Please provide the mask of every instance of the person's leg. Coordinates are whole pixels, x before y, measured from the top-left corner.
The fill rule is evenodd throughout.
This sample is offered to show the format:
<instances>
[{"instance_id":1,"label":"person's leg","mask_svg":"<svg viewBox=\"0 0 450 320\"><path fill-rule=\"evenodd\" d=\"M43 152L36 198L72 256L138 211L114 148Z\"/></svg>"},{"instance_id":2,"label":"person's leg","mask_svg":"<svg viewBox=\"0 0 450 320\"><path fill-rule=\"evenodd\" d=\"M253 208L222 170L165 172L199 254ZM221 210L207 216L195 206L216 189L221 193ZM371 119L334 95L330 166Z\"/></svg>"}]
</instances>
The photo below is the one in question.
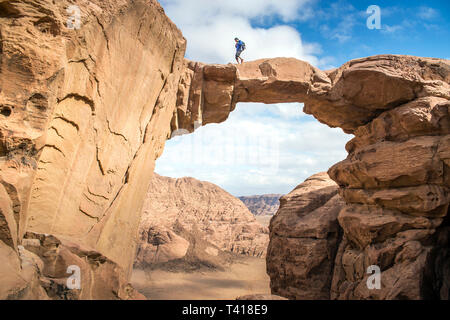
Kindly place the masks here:
<instances>
[{"instance_id":1,"label":"person's leg","mask_svg":"<svg viewBox=\"0 0 450 320\"><path fill-rule=\"evenodd\" d=\"M237 51L236 55L236 59L239 65L239 63L241 63L242 65L243 61L243 60L240 56L242 52L242 50L238 50L240 51ZM240 58L240 62L239 61Z\"/></svg>"}]
</instances>

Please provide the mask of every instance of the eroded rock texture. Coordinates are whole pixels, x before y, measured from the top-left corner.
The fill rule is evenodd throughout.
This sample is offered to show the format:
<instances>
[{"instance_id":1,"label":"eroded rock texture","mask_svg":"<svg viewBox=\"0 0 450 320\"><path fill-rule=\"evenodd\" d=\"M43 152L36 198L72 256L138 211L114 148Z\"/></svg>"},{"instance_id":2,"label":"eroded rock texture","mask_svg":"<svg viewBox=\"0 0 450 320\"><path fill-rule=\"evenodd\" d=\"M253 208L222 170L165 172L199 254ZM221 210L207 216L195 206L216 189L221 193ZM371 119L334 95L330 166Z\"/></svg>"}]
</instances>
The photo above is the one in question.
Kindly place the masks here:
<instances>
[{"instance_id":1,"label":"eroded rock texture","mask_svg":"<svg viewBox=\"0 0 450 320\"><path fill-rule=\"evenodd\" d=\"M282 207L272 222L271 243L268 260L274 291L292 298L373 299L417 299L436 298L449 299L448 219L450 176L450 117L450 62L446 60L405 56L382 55L350 61L338 69L323 72L302 61L286 58L258 60L240 65L205 65L188 61L178 93L177 111L172 122L173 132L194 131L198 123L223 122L238 102L262 102L266 103L305 102L304 111L331 127L339 127L356 137L347 144L348 158L330 169L328 174L339 185L339 192L345 203L338 216L338 223L344 234L335 261L332 254L325 259L327 266L321 262L325 252L335 252L338 241L328 247L324 244L320 253L314 251L320 239L327 238L324 234L305 235L305 225L295 231L295 226L311 216L309 211L293 201L294 213L283 228L276 228L288 210ZM367 268L372 265L380 266L382 273L382 290L368 290L366 283L368 277ZM318 228L326 233L334 231L333 227ZM321 274L325 279L313 279L315 274ZM315 265L328 271L315 270ZM277 252L286 256L278 257Z\"/></svg>"},{"instance_id":2,"label":"eroded rock texture","mask_svg":"<svg viewBox=\"0 0 450 320\"><path fill-rule=\"evenodd\" d=\"M305 111L331 127L338 127L356 136L347 146L349 157L329 170L329 175L339 186L339 191L346 203L337 217L344 234L336 257L330 297L336 299L449 298L448 214L450 178L450 135L449 131L450 61L437 59L386 55L353 60L335 70L324 72L304 62L289 58L264 59L239 65L209 65L183 60L186 42L155 0L74 1L28 0L9 0L0 2L0 261L8 261L0 266L0 298L17 297L31 298L54 295L37 267L24 266L25 235L47 235L79 246L83 252L96 252L112 271L114 264L123 271L125 281L129 276L134 258L141 210L156 159L161 153L166 139L176 134L191 132L201 125L225 120L238 102L305 102ZM382 291L368 291L365 285L366 266L378 264L382 270ZM69 5L77 5L81 12L81 29L67 29ZM318 287L312 291L316 297L327 297L328 279L318 279ZM122 292L126 286L119 279L111 292ZM289 294L307 298L303 292L291 290ZM87 265L88 270L98 262L94 257ZM81 251L67 249L78 257Z\"/></svg>"},{"instance_id":3,"label":"eroded rock texture","mask_svg":"<svg viewBox=\"0 0 450 320\"><path fill-rule=\"evenodd\" d=\"M342 299L449 299L448 239L450 227L448 223L449 199L449 123L449 100L436 97L423 97L383 113L368 124L355 130L356 137L348 143L349 157L331 168L328 173L341 187L340 192L348 205L339 213L339 221L345 235L337 257L331 298ZM369 265L378 265L382 271L382 290L368 290L366 285L367 269Z\"/></svg>"},{"instance_id":4,"label":"eroded rock texture","mask_svg":"<svg viewBox=\"0 0 450 320\"><path fill-rule=\"evenodd\" d=\"M280 198L280 207L277 213L271 221L270 228L270 242L267 255L267 271L271 279L271 293L292 299L329 299L335 258L338 245L341 241L342 233L337 219L340 209L344 206L344 202L338 192L338 185L328 177L327 173L321 173L311 177L297 187L290 193Z\"/></svg>"},{"instance_id":5,"label":"eroded rock texture","mask_svg":"<svg viewBox=\"0 0 450 320\"><path fill-rule=\"evenodd\" d=\"M443 98L446 102L450 97L450 63L446 60L406 56L382 55L350 61L337 69L329 71L322 71L305 62L290 58L263 59L238 65L209 65L185 60L185 70L178 90L177 111L172 122L172 131L183 129L191 132L201 124L224 121L239 102L285 103L290 102L305 102L304 112L311 114L321 122L333 127L339 127L348 133L354 133L356 129L369 123L382 113L418 99L430 97Z\"/></svg>"},{"instance_id":6,"label":"eroded rock texture","mask_svg":"<svg viewBox=\"0 0 450 320\"><path fill-rule=\"evenodd\" d=\"M181 33L167 17L156 1L107 1L99 0L87 1L13 0L0 2L0 88L0 236L2 251L14 260L9 269L0 268L0 274L14 272L18 274L25 272L17 261L20 257L18 249L26 232L53 235L87 247L115 263L127 279L132 268L140 214L155 160L161 153L165 140L170 134L170 124L176 101L176 91L181 73L186 42ZM67 12L69 5L77 5L81 12L80 29L68 29L66 21L72 13ZM2 298L9 297L9 292L2 281ZM122 285L117 283L117 293Z\"/></svg>"},{"instance_id":7,"label":"eroded rock texture","mask_svg":"<svg viewBox=\"0 0 450 320\"><path fill-rule=\"evenodd\" d=\"M258 257L265 257L268 240L268 230L257 222L255 218L241 201L212 183L197 180L193 178L184 178L176 179L160 176L155 173L150 185L143 209L142 220L139 233L139 246L136 259L136 266L143 267L155 265L174 260L188 260L192 262L215 264L219 265L223 251Z\"/></svg>"},{"instance_id":8,"label":"eroded rock texture","mask_svg":"<svg viewBox=\"0 0 450 320\"><path fill-rule=\"evenodd\" d=\"M442 60L429 61L418 58L396 58L396 69L386 71L394 72L401 82L392 88L378 91L380 96L393 95L392 90L404 98L394 106L387 104L385 111L354 131L355 138L348 143L349 157L329 170L330 177L340 185L340 193L348 205L339 213L339 222L344 231L344 240L341 244L336 260L331 297L337 299L449 299L448 238L449 234L448 215L450 199L449 195L450 105L448 93L450 74L449 62ZM382 290L368 290L366 283L368 275L366 270L371 265L378 265L382 272ZM374 62L366 62L366 66L373 66Z\"/></svg>"},{"instance_id":9,"label":"eroded rock texture","mask_svg":"<svg viewBox=\"0 0 450 320\"><path fill-rule=\"evenodd\" d=\"M266 195L244 196L238 197L249 209L253 214L257 216L264 215L271 216L275 214L279 208L279 200L282 195L280 194L264 194Z\"/></svg>"}]
</instances>

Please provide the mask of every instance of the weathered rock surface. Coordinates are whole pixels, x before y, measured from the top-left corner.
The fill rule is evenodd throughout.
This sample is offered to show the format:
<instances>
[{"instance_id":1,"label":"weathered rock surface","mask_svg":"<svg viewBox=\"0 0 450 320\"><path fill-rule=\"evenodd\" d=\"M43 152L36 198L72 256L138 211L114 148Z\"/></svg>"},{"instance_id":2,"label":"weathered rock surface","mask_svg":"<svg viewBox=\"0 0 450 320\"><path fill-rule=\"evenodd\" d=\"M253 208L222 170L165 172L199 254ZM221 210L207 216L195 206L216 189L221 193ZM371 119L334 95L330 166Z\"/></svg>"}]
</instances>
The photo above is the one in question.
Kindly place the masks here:
<instances>
[{"instance_id":1,"label":"weathered rock surface","mask_svg":"<svg viewBox=\"0 0 450 320\"><path fill-rule=\"evenodd\" d=\"M299 299L402 299L449 298L448 269L448 221L450 177L450 101L450 60L406 56L380 55L351 61L334 70L323 72L304 62L288 58L266 59L246 63L242 65L207 65L186 61L185 86L179 88L176 114L172 122L172 132L192 132L200 124L224 121L238 102L261 102L266 103L305 102L304 111L331 127L339 127L356 137L347 144L348 158L329 169L329 176L339 185L339 193L345 202L334 226L308 221L304 223L305 216L282 218L289 209L281 207L271 226L271 242L268 254L268 270L271 274L274 293L282 292L283 296ZM374 264L381 268L383 289L376 291L366 289L367 268ZM336 227L343 231L343 240L330 243L323 240L324 233L336 231ZM309 209L290 199L294 211L309 213ZM321 264L326 251L330 258L337 249L336 262L326 258L327 265ZM318 281L310 273L323 275ZM319 272L313 267L326 268ZM317 244L322 239L320 250Z\"/></svg>"},{"instance_id":2,"label":"weathered rock surface","mask_svg":"<svg viewBox=\"0 0 450 320\"><path fill-rule=\"evenodd\" d=\"M338 193L338 185L328 177L327 173L321 173L311 177L297 187L290 193L284 196L280 200L281 205L277 213L271 221L270 228L270 242L267 255L267 271L271 279L271 293L292 299L329 299L335 257L338 245L342 236L337 217L340 209L344 206L344 202Z\"/></svg>"},{"instance_id":3,"label":"weathered rock surface","mask_svg":"<svg viewBox=\"0 0 450 320\"><path fill-rule=\"evenodd\" d=\"M51 299L92 300L113 300L117 299L128 300L145 299L145 297L132 288L128 283L126 274L123 269L114 262L90 248L72 242L64 239L59 239L50 235L27 233L23 241L23 245L28 253L33 253L40 261L41 265L39 269L40 279L41 285ZM68 270L68 266L77 266L80 270L80 289L71 289L67 287L68 274L72 275L72 270Z\"/></svg>"},{"instance_id":4,"label":"weathered rock surface","mask_svg":"<svg viewBox=\"0 0 450 320\"><path fill-rule=\"evenodd\" d=\"M339 128L356 136L347 146L348 158L330 169L328 174L338 184L340 194L346 202L337 219L344 233L336 257L331 288L331 299L399 299L448 298L450 289L448 241L449 237L450 139L449 128L450 60L406 56L384 55L353 60L334 70L321 71L305 62L289 58L264 59L239 65L208 65L183 59L186 43L181 33L168 18L155 0L118 1L14 0L0 3L0 248L1 260L9 262L0 265L1 297L44 297L37 267L20 268L25 234L46 234L96 252L118 266L124 273L124 282L129 277L134 258L141 212L156 158L161 154L166 139L174 135L193 131L201 125L225 121L238 102L261 102L266 103L305 102L305 111L329 126ZM326 228L311 230L302 226L280 234L278 247L289 246L295 232L304 232L308 239L325 234ZM367 290L365 269L372 264L380 265L382 273L382 290ZM81 12L81 29L67 29L69 5L77 5ZM329 279L320 278L312 291L318 297L325 297ZM324 251L332 247L329 243L319 248L314 240L299 245ZM170 255L179 255L184 251L182 244ZM106 291L119 292L124 283ZM292 289L290 297L305 295ZM328 271L332 266L319 265Z\"/></svg>"},{"instance_id":5,"label":"weathered rock surface","mask_svg":"<svg viewBox=\"0 0 450 320\"><path fill-rule=\"evenodd\" d=\"M0 252L4 260L0 272L0 299L49 300L114 300L118 299L125 300L146 299L129 284L124 270L114 262L90 248L65 240L59 239L51 235L27 233L18 248L18 256L12 248L0 242ZM70 276L79 277L77 281L72 283L77 287L69 287Z\"/></svg>"},{"instance_id":6,"label":"weathered rock surface","mask_svg":"<svg viewBox=\"0 0 450 320\"><path fill-rule=\"evenodd\" d=\"M215 122L221 122L227 119L229 112L234 111L237 102L251 102L274 103L299 102L305 103L304 111L331 127L339 127L350 134L360 127L368 124L383 112L416 100L434 98L446 102L450 97L450 64L449 60L390 55L381 55L351 61L332 71L322 71L305 62L290 58L263 59L238 65L207 65L197 62L185 61L185 70L178 92L177 109L172 122L172 131L183 129L191 132L200 125ZM443 120L441 126L448 126Z\"/></svg>"},{"instance_id":7,"label":"weathered rock surface","mask_svg":"<svg viewBox=\"0 0 450 320\"><path fill-rule=\"evenodd\" d=\"M268 240L268 230L257 222L255 218L241 201L212 183L197 180L193 178L184 178L176 179L160 176L155 173L150 185L144 205L139 234L139 246L135 264L139 267L145 267L183 258L214 261L214 257L221 255L224 251L258 257L265 257Z\"/></svg>"},{"instance_id":8,"label":"weathered rock surface","mask_svg":"<svg viewBox=\"0 0 450 320\"><path fill-rule=\"evenodd\" d=\"M42 261L33 255L27 259L25 257L31 254L21 247L19 247L17 251L0 241L0 255L2 263L0 269L0 299L4 300L7 299L25 299L23 300L32 299L48 300L49 298L46 292L40 283L39 267L42 267ZM24 263L21 262L23 258Z\"/></svg>"},{"instance_id":9,"label":"weathered rock surface","mask_svg":"<svg viewBox=\"0 0 450 320\"><path fill-rule=\"evenodd\" d=\"M331 297L335 299L449 299L448 258L449 232L448 215L449 211L448 154L448 133L445 128L450 122L447 103L437 98L421 99L382 114L371 123L357 130L355 139L349 142L348 147L350 151L348 158L330 169L330 176L341 185L340 193L348 204L339 214L339 221L344 231L344 240L340 245L336 260ZM366 271L371 264L381 267L381 290L369 290L365 282L370 275Z\"/></svg>"},{"instance_id":10,"label":"weathered rock surface","mask_svg":"<svg viewBox=\"0 0 450 320\"><path fill-rule=\"evenodd\" d=\"M86 246L113 261L125 275L114 279L127 281L134 257L137 232L140 214L155 160L160 154L170 131L170 122L175 108L176 94L185 52L185 41L181 33L167 17L157 1L80 1L23 0L19 1L3 1L0 5L0 88L0 238L3 252L12 262L11 268L0 267L2 274L18 273L19 246L26 232L54 235L71 241L80 246ZM66 21L75 11L67 12L70 5L78 6L81 14L80 29L69 29ZM107 297L94 294L92 296L81 294L79 298ZM40 297L38 290L30 291L25 296L31 298L31 291ZM100 279L94 283L101 283L102 274L92 273ZM1 288L10 296L9 290L2 283ZM110 268L110 275L120 271Z\"/></svg>"},{"instance_id":11,"label":"weathered rock surface","mask_svg":"<svg viewBox=\"0 0 450 320\"><path fill-rule=\"evenodd\" d=\"M271 216L275 214L279 208L279 200L282 195L280 194L265 194L267 195L244 196L238 197L248 208L254 215L258 216L262 215L266 215Z\"/></svg>"},{"instance_id":12,"label":"weathered rock surface","mask_svg":"<svg viewBox=\"0 0 450 320\"><path fill-rule=\"evenodd\" d=\"M439 71L440 77L432 76L435 82L424 86L414 99L397 107L384 112L367 124L354 130L355 138L347 144L348 158L329 169L330 176L340 185L340 193L348 204L339 214L339 221L344 231L344 240L340 245L333 279L332 298L337 299L449 299L448 259L449 231L448 217L450 200L449 191L449 144L450 106L449 97L445 93L448 87L449 75L448 61L440 60L430 66ZM381 280L382 286L380 290L368 290L366 283L368 275L366 269L374 264L381 268ZM423 71L425 78L430 74ZM400 76L405 71L397 71ZM416 86L410 85L416 91Z\"/></svg>"}]
</instances>

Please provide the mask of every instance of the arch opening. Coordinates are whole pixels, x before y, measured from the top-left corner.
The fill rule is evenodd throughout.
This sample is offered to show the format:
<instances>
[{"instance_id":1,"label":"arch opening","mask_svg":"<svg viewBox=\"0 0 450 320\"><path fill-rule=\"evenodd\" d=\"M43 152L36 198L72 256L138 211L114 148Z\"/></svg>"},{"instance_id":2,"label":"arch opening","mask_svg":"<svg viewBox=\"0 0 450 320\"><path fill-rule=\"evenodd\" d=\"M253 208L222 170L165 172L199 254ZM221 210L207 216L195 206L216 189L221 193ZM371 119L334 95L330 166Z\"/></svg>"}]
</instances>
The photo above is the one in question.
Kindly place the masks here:
<instances>
[{"instance_id":1,"label":"arch opening","mask_svg":"<svg viewBox=\"0 0 450 320\"><path fill-rule=\"evenodd\" d=\"M214 123L198 128L192 134L176 136L167 142L163 154L156 162L155 174L144 206L136 261L132 279L132 285L152 299L230 299L249 294L270 294L270 280L267 274L265 256L269 240L268 231L270 220L278 209L280 196L288 193L308 177L320 171L327 171L330 166L346 157L345 145L351 137L340 129L329 128L303 112L303 103L272 104L252 103L239 103L224 123ZM186 289L175 292L170 289L174 287ZM182 287L184 281L189 281L189 287Z\"/></svg>"}]
</instances>

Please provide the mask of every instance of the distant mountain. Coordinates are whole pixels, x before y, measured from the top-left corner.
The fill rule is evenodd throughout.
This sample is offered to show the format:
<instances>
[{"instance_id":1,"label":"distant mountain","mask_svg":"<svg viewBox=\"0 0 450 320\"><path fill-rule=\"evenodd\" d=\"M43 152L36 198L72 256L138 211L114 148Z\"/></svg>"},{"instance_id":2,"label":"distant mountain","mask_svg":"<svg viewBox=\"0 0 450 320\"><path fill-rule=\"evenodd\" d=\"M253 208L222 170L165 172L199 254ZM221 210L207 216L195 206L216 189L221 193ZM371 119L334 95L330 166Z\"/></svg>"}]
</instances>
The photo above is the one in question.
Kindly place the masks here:
<instances>
[{"instance_id":1,"label":"distant mountain","mask_svg":"<svg viewBox=\"0 0 450 320\"><path fill-rule=\"evenodd\" d=\"M241 201L216 185L188 177L177 179L161 176L155 173L151 181L144 207L140 228L138 250L135 265L139 267L145 267L173 261L186 261L192 264L223 265L223 262L229 252L257 257L265 257L268 240L268 229L256 221L255 217Z\"/></svg>"},{"instance_id":2,"label":"distant mountain","mask_svg":"<svg viewBox=\"0 0 450 320\"><path fill-rule=\"evenodd\" d=\"M271 216L275 214L279 207L279 198L284 195L280 194L268 194L264 195L244 196L238 197L248 208L254 215L258 216L267 215Z\"/></svg>"}]
</instances>

